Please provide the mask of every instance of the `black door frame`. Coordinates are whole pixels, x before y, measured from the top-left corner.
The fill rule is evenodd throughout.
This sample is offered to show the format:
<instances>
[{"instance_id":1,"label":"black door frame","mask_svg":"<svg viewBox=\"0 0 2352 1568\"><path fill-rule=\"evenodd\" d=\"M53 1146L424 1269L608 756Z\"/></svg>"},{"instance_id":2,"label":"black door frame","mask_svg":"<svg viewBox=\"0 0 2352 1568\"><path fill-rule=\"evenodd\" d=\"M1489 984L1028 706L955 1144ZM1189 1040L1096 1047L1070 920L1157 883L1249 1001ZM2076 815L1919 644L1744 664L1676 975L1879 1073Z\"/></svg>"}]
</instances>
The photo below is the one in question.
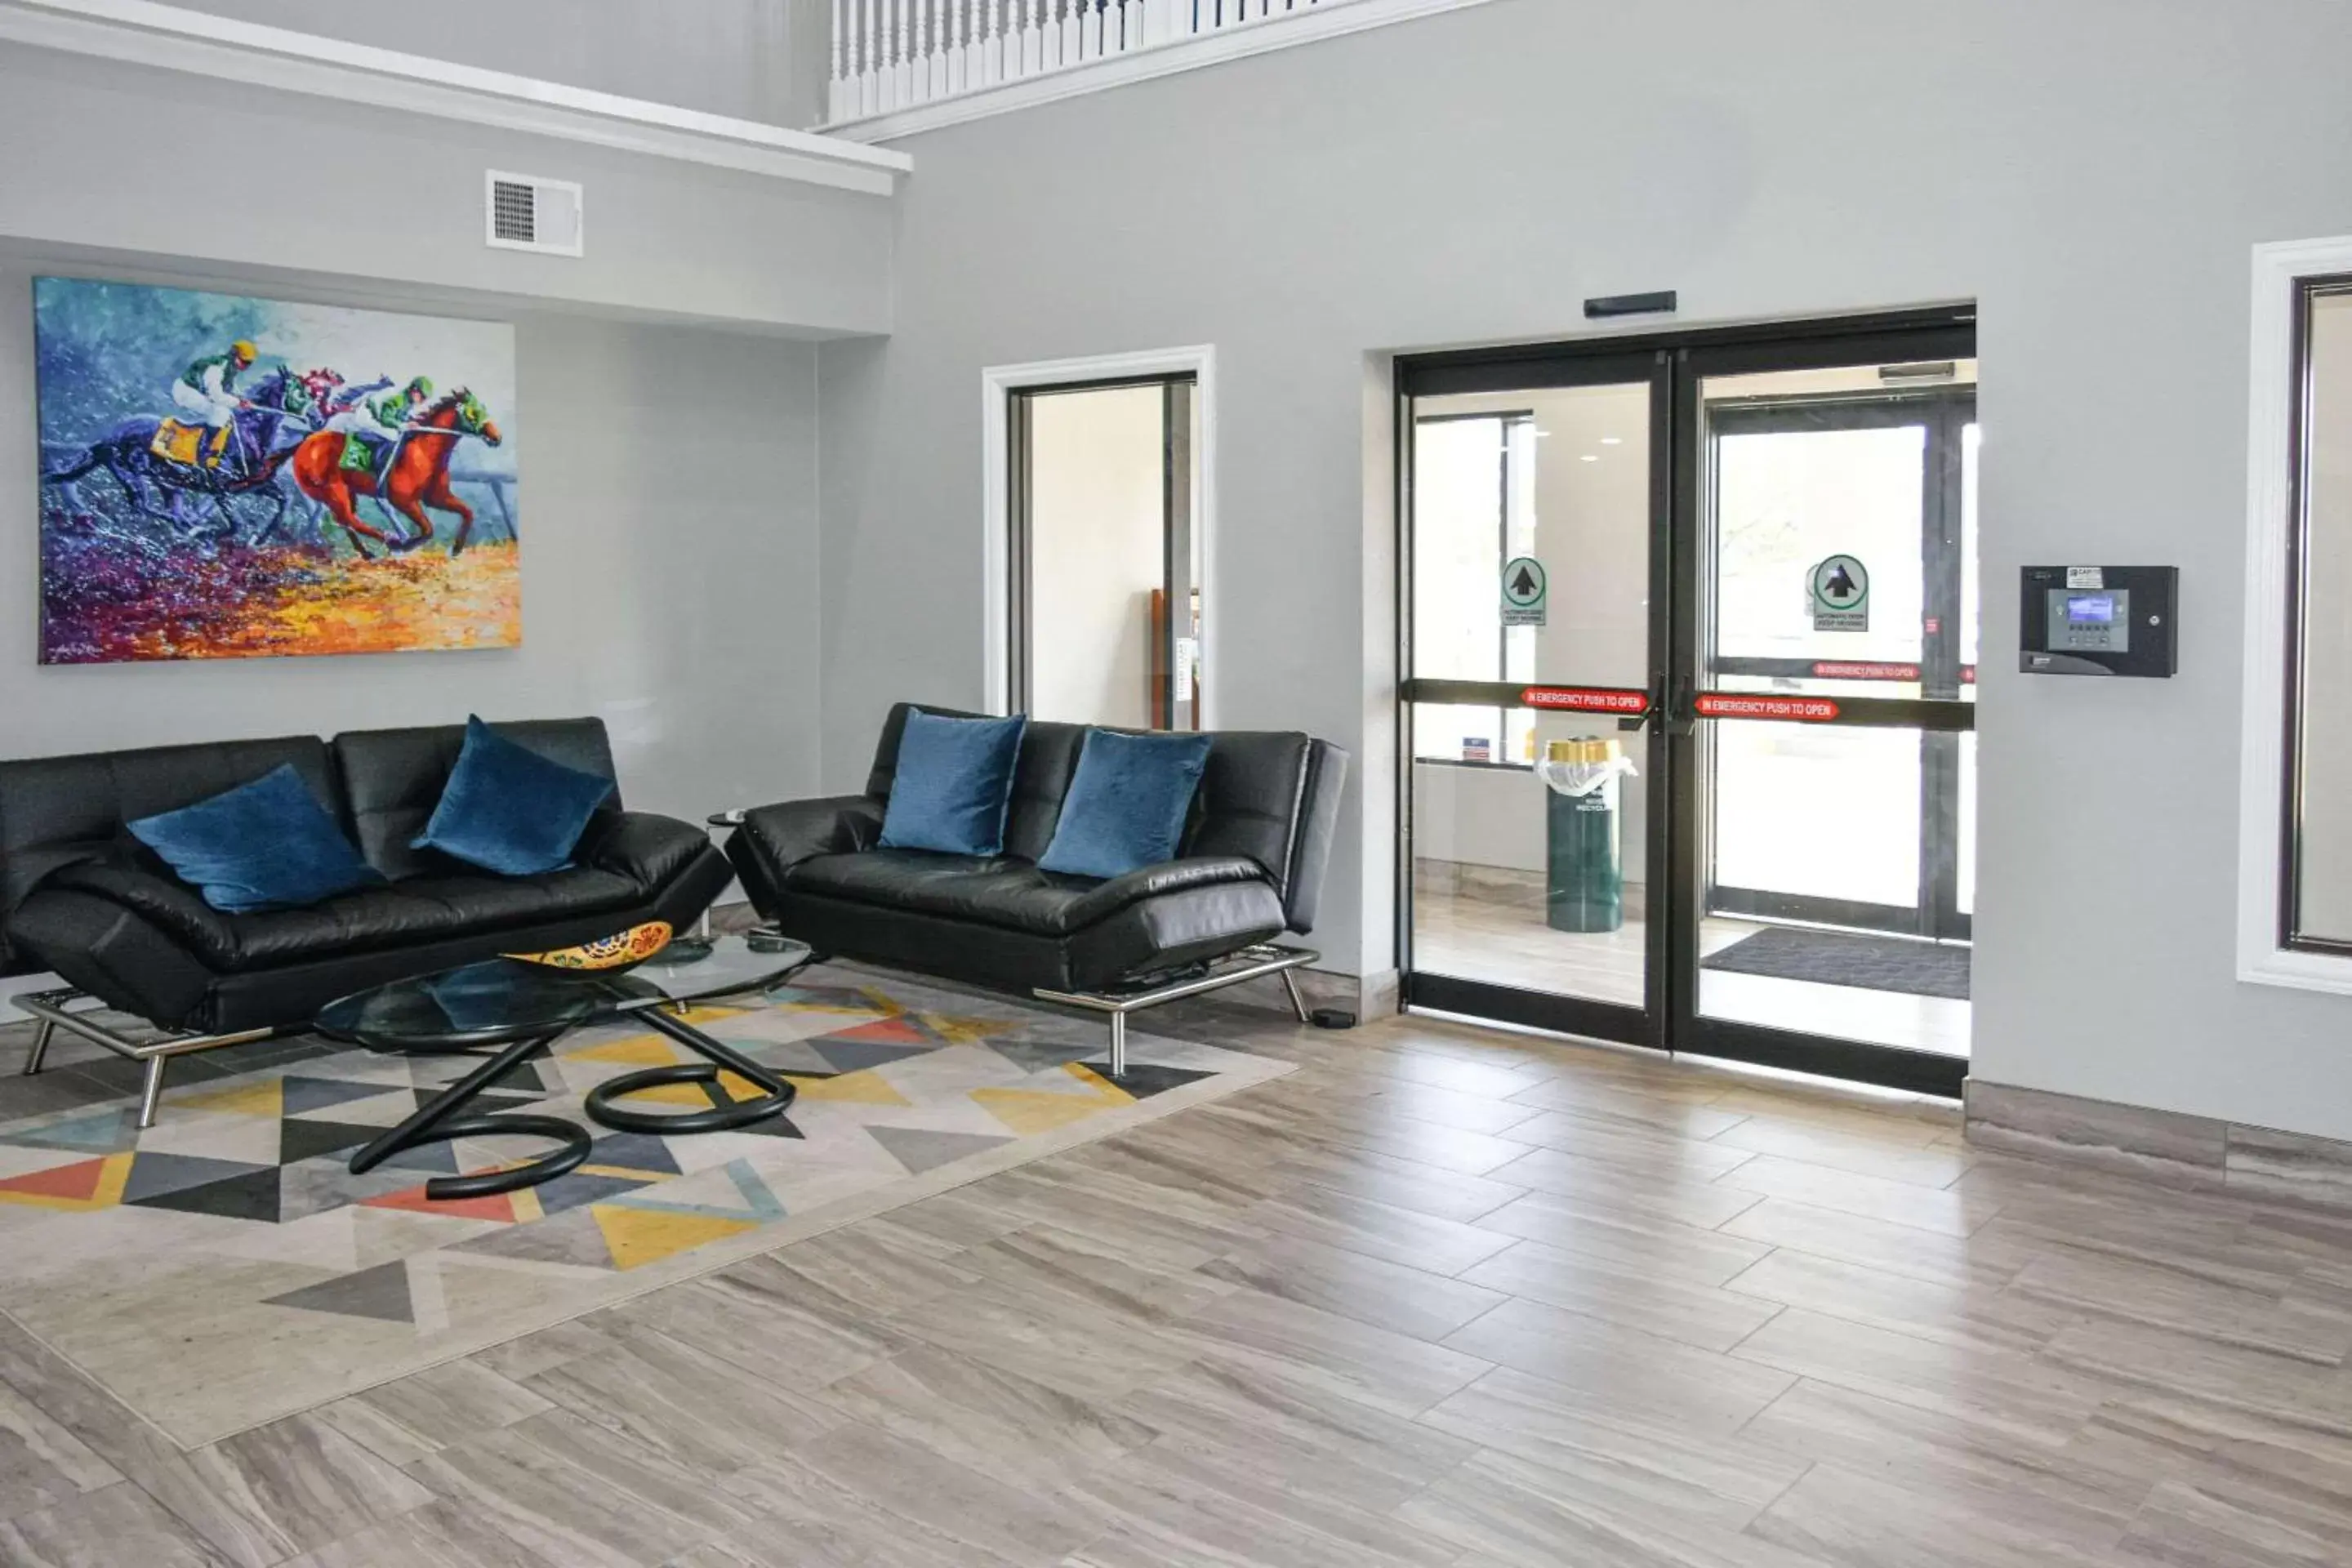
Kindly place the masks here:
<instances>
[{"instance_id":1,"label":"black door frame","mask_svg":"<svg viewBox=\"0 0 2352 1568\"><path fill-rule=\"evenodd\" d=\"M1399 668L1410 672L1413 611L1411 574L1415 398L1437 395L1581 387L1647 385L1653 432L1671 408L1671 359L1662 351L1604 341L1578 354L1539 357L1508 353L1491 359L1446 355L1399 360L1396 372ZM1640 1006L1402 969L1402 1001L1410 1005L1662 1049L1667 1047L1666 946L1663 921L1645 921L1644 1000ZM1412 924L1413 701L1518 709L1526 681L1418 681L1408 679L1400 683L1397 755L1399 785L1398 949L1401 959L1410 956ZM1648 799L1647 865L1667 864L1665 773L1653 765L1641 782ZM1671 490L1671 454L1653 433L1651 455L1651 516L1661 517ZM1665 534L1654 526L1650 544L1650 603L1664 604L1670 567ZM1669 630L1663 616L1651 616L1647 668L1664 669ZM1654 710L1664 692L1654 680L1643 697Z\"/></svg>"},{"instance_id":2,"label":"black door frame","mask_svg":"<svg viewBox=\"0 0 2352 1568\"><path fill-rule=\"evenodd\" d=\"M1161 389L1162 537L1161 593L1166 613L1160 631L1158 700L1175 728L1198 730L1199 691L1195 684L1190 700L1179 700L1180 618L1189 627L1192 597L1202 589L1192 573L1194 462L1192 425L1200 376L1190 370L1012 387L1007 392L1006 697L1009 712L1024 713L1030 710L1034 600L1031 507L1033 428L1030 411L1037 399L1066 395L1151 387Z\"/></svg>"},{"instance_id":3,"label":"black door frame","mask_svg":"<svg viewBox=\"0 0 2352 1568\"><path fill-rule=\"evenodd\" d=\"M1957 1096L1969 1070L1965 1058L1706 1017L1698 1011L1698 915L1692 912L1703 879L1699 786L1700 577L1704 461L1699 388L1705 377L1874 363L1915 363L1975 358L1975 309L1961 307L1399 356L1394 384L1399 637L1397 931L1404 1005L1668 1050L1729 1058L1927 1093ZM1419 680L1412 677L1412 436L1416 399L1458 394L1647 384L1651 398L1650 686L1642 713L1619 723L1653 731L1649 772L1644 1004L1640 1008L1412 970L1413 703L1427 700L1522 708L1525 683ZM1974 728L1973 704L1923 699L1839 698L1833 721L1842 725L1920 729L1951 736ZM1945 616L1938 636L1957 648L1957 615Z\"/></svg>"}]
</instances>

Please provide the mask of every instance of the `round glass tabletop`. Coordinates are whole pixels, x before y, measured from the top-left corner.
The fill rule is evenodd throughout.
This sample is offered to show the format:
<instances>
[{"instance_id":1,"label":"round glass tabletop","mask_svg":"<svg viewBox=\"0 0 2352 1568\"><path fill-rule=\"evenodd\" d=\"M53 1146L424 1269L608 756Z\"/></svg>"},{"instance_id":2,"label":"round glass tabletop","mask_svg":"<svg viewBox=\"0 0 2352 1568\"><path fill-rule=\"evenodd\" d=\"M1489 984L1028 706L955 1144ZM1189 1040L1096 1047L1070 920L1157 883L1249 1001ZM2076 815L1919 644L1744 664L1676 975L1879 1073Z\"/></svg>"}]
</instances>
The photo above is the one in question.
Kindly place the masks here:
<instances>
[{"instance_id":1,"label":"round glass tabletop","mask_svg":"<svg viewBox=\"0 0 2352 1568\"><path fill-rule=\"evenodd\" d=\"M767 989L807 963L807 946L789 942L776 951L757 951L740 934L709 939L682 939L635 968L616 973L557 969L508 958L496 958L386 984L330 1003L316 1017L313 1027L331 1037L390 1051L461 1050L562 1032L596 1020L669 1004L688 1004Z\"/></svg>"},{"instance_id":2,"label":"round glass tabletop","mask_svg":"<svg viewBox=\"0 0 2352 1568\"><path fill-rule=\"evenodd\" d=\"M629 1001L621 1003L615 1010L631 1010L662 1002L694 1003L765 989L780 983L808 962L811 951L805 943L787 941L773 948L764 942L757 948L740 933L707 938L679 938L649 960L614 977L619 986L636 994Z\"/></svg>"}]
</instances>

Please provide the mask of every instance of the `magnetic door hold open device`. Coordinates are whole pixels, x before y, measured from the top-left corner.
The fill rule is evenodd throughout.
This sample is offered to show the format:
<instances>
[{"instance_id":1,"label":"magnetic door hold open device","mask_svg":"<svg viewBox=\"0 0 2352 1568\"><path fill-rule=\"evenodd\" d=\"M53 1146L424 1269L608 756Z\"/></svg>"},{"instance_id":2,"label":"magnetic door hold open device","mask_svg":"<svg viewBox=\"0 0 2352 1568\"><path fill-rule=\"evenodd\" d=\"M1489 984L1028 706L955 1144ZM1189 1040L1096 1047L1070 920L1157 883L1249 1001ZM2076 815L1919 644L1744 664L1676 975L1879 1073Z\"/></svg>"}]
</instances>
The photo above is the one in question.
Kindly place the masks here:
<instances>
[{"instance_id":1,"label":"magnetic door hold open device","mask_svg":"<svg viewBox=\"0 0 2352 1568\"><path fill-rule=\"evenodd\" d=\"M2177 596L2179 571L2176 567L2028 566L2022 572L2020 669L2025 673L2169 678L2177 672Z\"/></svg>"}]
</instances>

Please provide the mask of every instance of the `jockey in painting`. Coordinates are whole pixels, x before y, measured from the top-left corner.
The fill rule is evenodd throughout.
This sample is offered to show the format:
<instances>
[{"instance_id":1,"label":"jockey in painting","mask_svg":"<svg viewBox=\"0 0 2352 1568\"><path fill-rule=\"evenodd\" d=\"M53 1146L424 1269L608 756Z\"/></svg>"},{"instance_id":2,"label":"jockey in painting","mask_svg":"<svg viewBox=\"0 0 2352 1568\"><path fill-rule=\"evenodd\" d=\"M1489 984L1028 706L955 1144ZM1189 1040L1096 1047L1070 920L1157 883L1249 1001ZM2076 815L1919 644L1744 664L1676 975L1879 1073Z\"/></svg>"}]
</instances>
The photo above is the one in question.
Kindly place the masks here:
<instances>
[{"instance_id":1,"label":"jockey in painting","mask_svg":"<svg viewBox=\"0 0 2352 1568\"><path fill-rule=\"evenodd\" d=\"M171 395L184 416L158 433L158 447L170 446L158 455L192 465L198 460L198 440L190 438L199 426L206 433L203 438L202 459L206 466L217 466L227 448L236 414L247 404L236 393L236 377L254 364L257 351L251 342L238 339L224 353L194 360L172 385Z\"/></svg>"},{"instance_id":2,"label":"jockey in painting","mask_svg":"<svg viewBox=\"0 0 2352 1568\"><path fill-rule=\"evenodd\" d=\"M320 368L301 379L315 399L321 427L348 435L373 427L369 400L372 395L387 390L394 384L388 375L363 384L351 384L339 372Z\"/></svg>"},{"instance_id":3,"label":"jockey in painting","mask_svg":"<svg viewBox=\"0 0 2352 1568\"><path fill-rule=\"evenodd\" d=\"M352 471L372 474L386 467L408 427L433 404L435 387L429 377L416 376L400 391L354 405L349 414L329 422L327 428L347 435L341 464Z\"/></svg>"},{"instance_id":4,"label":"jockey in painting","mask_svg":"<svg viewBox=\"0 0 2352 1568\"><path fill-rule=\"evenodd\" d=\"M434 385L428 377L415 377L399 394L378 398L371 406L377 422L386 427L398 431L433 402Z\"/></svg>"}]
</instances>

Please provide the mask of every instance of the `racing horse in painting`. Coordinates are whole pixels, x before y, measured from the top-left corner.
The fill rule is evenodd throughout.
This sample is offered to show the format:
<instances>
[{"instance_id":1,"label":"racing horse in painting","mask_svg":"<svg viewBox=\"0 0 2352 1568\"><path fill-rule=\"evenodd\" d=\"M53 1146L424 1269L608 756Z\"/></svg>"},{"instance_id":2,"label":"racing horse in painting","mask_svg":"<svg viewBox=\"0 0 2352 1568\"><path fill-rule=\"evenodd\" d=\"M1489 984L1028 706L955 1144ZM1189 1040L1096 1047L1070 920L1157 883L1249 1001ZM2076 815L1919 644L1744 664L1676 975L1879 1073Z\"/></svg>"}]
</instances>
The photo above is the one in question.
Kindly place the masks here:
<instances>
[{"instance_id":1,"label":"racing horse in painting","mask_svg":"<svg viewBox=\"0 0 2352 1568\"><path fill-rule=\"evenodd\" d=\"M282 520L288 497L276 481L278 470L316 427L309 395L282 366L254 384L232 423L230 443L215 463L184 463L160 454L155 447L163 421L153 415L129 418L58 467L43 472L44 485L69 486L102 467L111 476L136 510L184 529L194 529L203 509L192 519L183 505L191 495L210 501L222 521L217 537L233 536L237 525L227 502L234 497L264 492L276 503L275 514L254 535L266 535ZM157 506L152 491L161 490L169 506Z\"/></svg>"},{"instance_id":2,"label":"racing horse in painting","mask_svg":"<svg viewBox=\"0 0 2352 1568\"><path fill-rule=\"evenodd\" d=\"M373 539L389 553L404 553L430 541L436 529L426 508L456 515L459 521L449 549L452 558L464 552L476 515L452 490L448 471L456 449L464 437L478 437L495 448L503 436L478 398L459 387L415 416L383 452L364 441L352 452L356 436L325 429L308 436L294 453L290 470L304 493L325 506L363 559L372 555L363 540ZM415 526L415 531L394 538L362 519L354 504L359 495L371 495Z\"/></svg>"}]
</instances>

